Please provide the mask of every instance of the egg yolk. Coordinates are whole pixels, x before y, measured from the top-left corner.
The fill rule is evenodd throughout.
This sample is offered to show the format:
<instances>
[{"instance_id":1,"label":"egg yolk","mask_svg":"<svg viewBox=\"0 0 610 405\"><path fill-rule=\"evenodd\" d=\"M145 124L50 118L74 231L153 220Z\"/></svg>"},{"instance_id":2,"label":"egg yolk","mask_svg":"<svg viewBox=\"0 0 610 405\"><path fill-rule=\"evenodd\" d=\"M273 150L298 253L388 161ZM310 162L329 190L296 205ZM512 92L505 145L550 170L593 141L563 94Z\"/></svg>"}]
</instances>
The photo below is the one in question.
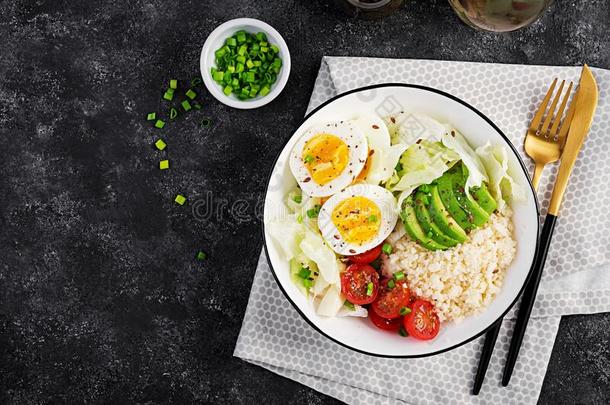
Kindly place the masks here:
<instances>
[{"instance_id":1,"label":"egg yolk","mask_svg":"<svg viewBox=\"0 0 610 405\"><path fill-rule=\"evenodd\" d=\"M362 244L370 240L378 233L381 223L381 212L378 206L368 198L360 196L356 196L345 199L334 207L332 214L332 220L344 240L349 243Z\"/></svg>"},{"instance_id":2,"label":"egg yolk","mask_svg":"<svg viewBox=\"0 0 610 405\"><path fill-rule=\"evenodd\" d=\"M303 149L302 158L305 165L311 177L317 184L324 185L336 178L340 175L348 164L349 156L349 150L346 143L336 136L326 133L322 133L314 136L306 142Z\"/></svg>"}]
</instances>

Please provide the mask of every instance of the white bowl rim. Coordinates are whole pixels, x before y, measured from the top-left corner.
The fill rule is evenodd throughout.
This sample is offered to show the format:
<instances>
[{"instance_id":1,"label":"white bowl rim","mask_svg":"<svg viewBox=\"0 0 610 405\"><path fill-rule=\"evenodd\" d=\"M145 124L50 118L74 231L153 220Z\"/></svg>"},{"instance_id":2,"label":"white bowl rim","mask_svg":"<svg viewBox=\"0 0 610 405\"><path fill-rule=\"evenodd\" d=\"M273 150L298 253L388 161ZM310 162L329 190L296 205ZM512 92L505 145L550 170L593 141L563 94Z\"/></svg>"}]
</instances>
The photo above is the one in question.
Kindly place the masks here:
<instances>
[{"instance_id":1,"label":"white bowl rim","mask_svg":"<svg viewBox=\"0 0 610 405\"><path fill-rule=\"evenodd\" d=\"M200 68L202 79L206 87L213 97L222 103L231 107L241 109L253 109L266 105L275 99L283 90L288 80L291 69L291 61L289 49L284 39L278 31L266 22L257 19L249 18L236 18L225 22L214 29L208 36L202 48L200 56ZM282 56L282 69L277 81L272 87L270 93L265 96L251 100L244 101L225 95L213 80L208 72L210 65L206 63L206 57L209 52L213 52L212 45L221 34L230 29L239 26L249 26L254 27L267 34L277 41L277 45L280 49Z\"/></svg>"},{"instance_id":2,"label":"white bowl rim","mask_svg":"<svg viewBox=\"0 0 610 405\"><path fill-rule=\"evenodd\" d=\"M263 245L267 262L277 285L287 299L303 319L315 330L323 336L339 345L359 353L380 358L421 358L433 356L450 351L468 343L483 335L497 325L517 302L531 278L535 262L540 250L540 220L536 225L536 244L529 271L518 293L512 302L498 318L477 334L454 345L432 352L410 355L393 355L370 352L353 347L331 336L323 331L310 320L290 297L278 277L269 257L268 246L265 230L265 224L263 219L262 224ZM459 103L468 108L488 123L499 135L517 159L520 168L528 180L529 190L532 194L538 219L540 216L540 209L537 194L532 184L526 165L515 147L506 135L486 116L472 105L449 93L427 86L405 83L381 83L353 89L335 96L318 106L305 116L297 128L301 126L312 116L320 110L334 101L354 93L386 87L401 87L412 88L432 92L448 98ZM294 135L293 134L285 143L275 159L270 171L265 189L265 202L271 180L278 160L284 149Z\"/></svg>"}]
</instances>

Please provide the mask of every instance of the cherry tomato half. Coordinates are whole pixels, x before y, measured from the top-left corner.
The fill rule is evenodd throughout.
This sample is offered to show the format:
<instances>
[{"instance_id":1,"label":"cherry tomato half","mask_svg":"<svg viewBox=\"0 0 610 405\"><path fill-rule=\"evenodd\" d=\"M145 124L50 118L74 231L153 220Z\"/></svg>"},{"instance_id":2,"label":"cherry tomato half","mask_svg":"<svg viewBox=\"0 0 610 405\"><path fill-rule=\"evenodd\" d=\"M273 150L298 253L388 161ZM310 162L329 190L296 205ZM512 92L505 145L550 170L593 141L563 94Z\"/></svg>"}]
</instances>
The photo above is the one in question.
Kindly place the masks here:
<instances>
[{"instance_id":1,"label":"cherry tomato half","mask_svg":"<svg viewBox=\"0 0 610 405\"><path fill-rule=\"evenodd\" d=\"M373 310L371 308L368 312L368 315L371 321L376 327L387 331L398 332L401 326L403 321L399 318L389 319L381 317Z\"/></svg>"},{"instance_id":2,"label":"cherry tomato half","mask_svg":"<svg viewBox=\"0 0 610 405\"><path fill-rule=\"evenodd\" d=\"M409 291L405 282L396 281L394 282L395 286L392 288L387 288L387 284L390 279L386 279L382 281L380 288L380 292L376 300L371 304L371 308L376 312L376 314L383 318L390 319L399 318L401 308L408 306L410 299Z\"/></svg>"},{"instance_id":3,"label":"cherry tomato half","mask_svg":"<svg viewBox=\"0 0 610 405\"><path fill-rule=\"evenodd\" d=\"M420 340L430 340L437 336L440 328L440 322L432 304L426 300L418 299L412 305L410 313L404 317L404 326L409 335Z\"/></svg>"},{"instance_id":4,"label":"cherry tomato half","mask_svg":"<svg viewBox=\"0 0 610 405\"><path fill-rule=\"evenodd\" d=\"M346 296L347 300L354 304L361 305L369 304L375 300L379 292L379 276L374 268L366 264L351 264L341 275L341 285L342 293ZM369 283L372 283L372 291L369 290Z\"/></svg>"},{"instance_id":5,"label":"cherry tomato half","mask_svg":"<svg viewBox=\"0 0 610 405\"><path fill-rule=\"evenodd\" d=\"M373 248L369 250L359 254L352 256L348 256L349 261L350 263L365 264L369 264L376 260L380 256L382 248L380 244L379 246Z\"/></svg>"}]
</instances>

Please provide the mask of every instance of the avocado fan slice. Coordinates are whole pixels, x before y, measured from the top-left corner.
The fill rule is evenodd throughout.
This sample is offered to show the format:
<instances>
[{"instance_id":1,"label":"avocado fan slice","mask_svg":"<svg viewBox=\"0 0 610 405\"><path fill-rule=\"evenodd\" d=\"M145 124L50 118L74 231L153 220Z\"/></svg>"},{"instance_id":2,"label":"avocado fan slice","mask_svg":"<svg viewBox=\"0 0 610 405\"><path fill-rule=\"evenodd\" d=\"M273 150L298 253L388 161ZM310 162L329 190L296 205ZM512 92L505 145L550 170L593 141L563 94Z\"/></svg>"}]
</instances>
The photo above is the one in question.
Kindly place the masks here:
<instances>
[{"instance_id":1,"label":"avocado fan slice","mask_svg":"<svg viewBox=\"0 0 610 405\"><path fill-rule=\"evenodd\" d=\"M461 243L467 240L467 235L463 228L455 221L445 207L440 196L439 190L437 184L432 184L430 187L430 201L429 210L431 218L437 226L444 234Z\"/></svg>"},{"instance_id":2,"label":"avocado fan slice","mask_svg":"<svg viewBox=\"0 0 610 405\"><path fill-rule=\"evenodd\" d=\"M449 247L456 246L459 242L443 233L433 221L429 212L430 198L426 192L422 191L422 188L429 191L429 187L427 185L421 188L416 192L414 200L414 206L416 217L424 232L432 238L436 242L444 246Z\"/></svg>"},{"instance_id":3,"label":"avocado fan slice","mask_svg":"<svg viewBox=\"0 0 610 405\"><path fill-rule=\"evenodd\" d=\"M446 172L436 180L438 190L442 203L451 216L459 225L464 231L468 232L476 227L472 221L472 215L465 211L458 202L453 190L452 179L452 175L450 172Z\"/></svg>"},{"instance_id":4,"label":"avocado fan slice","mask_svg":"<svg viewBox=\"0 0 610 405\"><path fill-rule=\"evenodd\" d=\"M480 187L474 187L470 189L472 197L478 204L482 208L489 214L493 213L497 209L498 205L494 198L490 193L485 183L482 183Z\"/></svg>"},{"instance_id":5,"label":"avocado fan slice","mask_svg":"<svg viewBox=\"0 0 610 405\"><path fill-rule=\"evenodd\" d=\"M459 166L455 169L450 170L452 182L452 190L460 206L468 213L472 223L479 227L486 223L489 218L489 214L468 194L465 191L465 178Z\"/></svg>"},{"instance_id":6,"label":"avocado fan slice","mask_svg":"<svg viewBox=\"0 0 610 405\"><path fill-rule=\"evenodd\" d=\"M429 250L442 250L447 249L447 247L437 243L428 236L426 234L421 227L417 220L412 196L409 196L404 203L400 215L406 231L411 238L413 240L421 246Z\"/></svg>"}]
</instances>

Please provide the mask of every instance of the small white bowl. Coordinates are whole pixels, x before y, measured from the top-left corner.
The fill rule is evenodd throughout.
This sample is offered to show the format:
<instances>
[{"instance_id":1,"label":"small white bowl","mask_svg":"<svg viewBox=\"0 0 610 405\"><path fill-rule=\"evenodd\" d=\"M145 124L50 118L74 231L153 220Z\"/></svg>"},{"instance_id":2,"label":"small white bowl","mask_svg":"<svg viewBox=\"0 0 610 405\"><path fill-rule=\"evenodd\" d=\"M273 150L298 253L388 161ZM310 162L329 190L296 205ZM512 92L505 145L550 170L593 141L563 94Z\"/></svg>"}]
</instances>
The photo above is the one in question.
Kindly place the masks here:
<instances>
[{"instance_id":1,"label":"small white bowl","mask_svg":"<svg viewBox=\"0 0 610 405\"><path fill-rule=\"evenodd\" d=\"M246 18L238 18L226 22L217 27L208 37L203 46L200 58L200 68L203 81L209 92L219 101L231 107L242 109L251 109L260 107L267 104L277 97L286 85L290 73L291 65L290 54L286 43L280 34L275 29L265 22L256 19ZM258 96L252 99L244 100L240 100L232 93L229 97L223 93L222 88L213 79L210 72L211 68L216 66L215 59L215 51L224 45L226 39L239 30L244 30L251 33L263 32L267 36L269 43L274 44L279 48L279 56L282 60L282 67L278 75L277 80L272 86L270 92L264 97Z\"/></svg>"}]
</instances>

